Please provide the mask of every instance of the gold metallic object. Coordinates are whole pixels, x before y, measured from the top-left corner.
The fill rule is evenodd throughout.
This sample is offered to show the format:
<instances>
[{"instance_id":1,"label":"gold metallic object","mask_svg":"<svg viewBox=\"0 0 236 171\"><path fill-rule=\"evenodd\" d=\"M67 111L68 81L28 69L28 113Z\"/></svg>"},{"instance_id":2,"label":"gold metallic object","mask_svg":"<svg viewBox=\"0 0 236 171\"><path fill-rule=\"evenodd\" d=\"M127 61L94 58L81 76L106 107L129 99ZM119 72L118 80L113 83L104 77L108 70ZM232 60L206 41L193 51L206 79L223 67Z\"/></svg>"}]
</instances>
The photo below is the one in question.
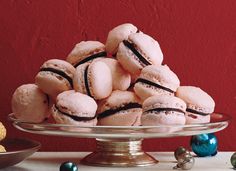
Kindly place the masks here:
<instances>
[{"instance_id":1,"label":"gold metallic object","mask_svg":"<svg viewBox=\"0 0 236 171\"><path fill-rule=\"evenodd\" d=\"M142 150L142 139L110 139L96 139L97 143L97 147L96 151L90 154L84 158L81 162L82 163L87 165L98 166L109 166L122 167L143 166L147 166L155 164L159 162L151 156L146 153Z\"/></svg>"},{"instance_id":2,"label":"gold metallic object","mask_svg":"<svg viewBox=\"0 0 236 171\"><path fill-rule=\"evenodd\" d=\"M2 123L1 121L0 124L0 141L2 141L6 136L6 129Z\"/></svg>"}]
</instances>

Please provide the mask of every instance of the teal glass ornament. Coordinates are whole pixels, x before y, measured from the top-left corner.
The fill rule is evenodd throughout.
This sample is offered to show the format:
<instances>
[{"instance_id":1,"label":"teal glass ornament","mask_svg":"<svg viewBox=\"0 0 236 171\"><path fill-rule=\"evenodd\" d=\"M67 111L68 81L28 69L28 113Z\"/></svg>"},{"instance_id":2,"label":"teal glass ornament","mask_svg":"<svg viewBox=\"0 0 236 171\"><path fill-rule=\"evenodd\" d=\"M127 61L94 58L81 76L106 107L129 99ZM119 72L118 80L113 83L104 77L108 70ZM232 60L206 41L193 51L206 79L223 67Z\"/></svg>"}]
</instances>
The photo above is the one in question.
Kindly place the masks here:
<instances>
[{"instance_id":1,"label":"teal glass ornament","mask_svg":"<svg viewBox=\"0 0 236 171\"><path fill-rule=\"evenodd\" d=\"M68 161L67 161L63 163L62 163L60 167L60 171L78 171L78 169L77 165L72 162Z\"/></svg>"},{"instance_id":2,"label":"teal glass ornament","mask_svg":"<svg viewBox=\"0 0 236 171\"><path fill-rule=\"evenodd\" d=\"M236 151L231 157L231 162L232 166L236 169Z\"/></svg>"},{"instance_id":3,"label":"teal glass ornament","mask_svg":"<svg viewBox=\"0 0 236 171\"><path fill-rule=\"evenodd\" d=\"M192 136L191 141L191 146L192 150L197 156L202 157L211 156L215 156L217 154L218 142L217 138L216 137L213 133L209 133L211 134L203 134Z\"/></svg>"}]
</instances>

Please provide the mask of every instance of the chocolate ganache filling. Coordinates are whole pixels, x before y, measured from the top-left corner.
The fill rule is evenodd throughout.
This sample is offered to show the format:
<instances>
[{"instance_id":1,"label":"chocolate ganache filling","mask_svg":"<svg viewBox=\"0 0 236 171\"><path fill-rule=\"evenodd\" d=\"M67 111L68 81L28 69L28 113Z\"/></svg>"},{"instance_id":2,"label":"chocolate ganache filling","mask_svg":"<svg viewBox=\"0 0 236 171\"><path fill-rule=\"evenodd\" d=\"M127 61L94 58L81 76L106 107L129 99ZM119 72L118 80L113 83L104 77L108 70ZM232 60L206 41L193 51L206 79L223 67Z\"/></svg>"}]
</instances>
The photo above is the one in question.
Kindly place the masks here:
<instances>
[{"instance_id":1,"label":"chocolate ganache filling","mask_svg":"<svg viewBox=\"0 0 236 171\"><path fill-rule=\"evenodd\" d=\"M160 85L150 81L142 78L138 78L136 81L136 83L139 82L147 84L151 86L155 86L154 87L162 89L171 93L174 93L174 91L168 88L164 87Z\"/></svg>"},{"instance_id":2,"label":"chocolate ganache filling","mask_svg":"<svg viewBox=\"0 0 236 171\"><path fill-rule=\"evenodd\" d=\"M76 121L88 121L92 120L96 118L96 114L94 117L80 117L73 115L71 115L67 113L63 112L55 105L55 108L62 114L66 116L71 118L72 119Z\"/></svg>"},{"instance_id":3,"label":"chocolate ganache filling","mask_svg":"<svg viewBox=\"0 0 236 171\"><path fill-rule=\"evenodd\" d=\"M135 48L134 44L129 42L130 41L124 40L123 39L123 44L134 53L143 64L148 65L152 65L149 61L140 54Z\"/></svg>"},{"instance_id":4,"label":"chocolate ganache filling","mask_svg":"<svg viewBox=\"0 0 236 171\"><path fill-rule=\"evenodd\" d=\"M42 68L41 67L40 72L44 71L48 71L54 73L55 73L66 79L70 84L70 85L73 89L73 81L71 77L64 72L60 70L53 68Z\"/></svg>"},{"instance_id":5,"label":"chocolate ganache filling","mask_svg":"<svg viewBox=\"0 0 236 171\"><path fill-rule=\"evenodd\" d=\"M84 78L86 91L89 96L92 97L89 87L88 80L88 70L89 64L85 69L84 74Z\"/></svg>"},{"instance_id":6,"label":"chocolate ganache filling","mask_svg":"<svg viewBox=\"0 0 236 171\"><path fill-rule=\"evenodd\" d=\"M98 115L98 119L100 119L114 114L121 111L135 108L142 108L142 105L138 103L129 103L125 105L114 109L110 109L103 112L99 114Z\"/></svg>"},{"instance_id":7,"label":"chocolate ganache filling","mask_svg":"<svg viewBox=\"0 0 236 171\"><path fill-rule=\"evenodd\" d=\"M206 116L210 114L211 113L206 113L197 111L189 108L187 108L186 111L192 113L199 115Z\"/></svg>"},{"instance_id":8,"label":"chocolate ganache filling","mask_svg":"<svg viewBox=\"0 0 236 171\"><path fill-rule=\"evenodd\" d=\"M80 65L87 62L96 58L102 57L106 57L107 55L108 54L104 51L102 52L100 52L87 57L74 65L75 68Z\"/></svg>"},{"instance_id":9,"label":"chocolate ganache filling","mask_svg":"<svg viewBox=\"0 0 236 171\"><path fill-rule=\"evenodd\" d=\"M168 111L179 112L185 114L185 112L183 110L175 108L153 108L155 109L151 109L144 112L144 113L149 112L155 112L153 111L157 112Z\"/></svg>"}]
</instances>

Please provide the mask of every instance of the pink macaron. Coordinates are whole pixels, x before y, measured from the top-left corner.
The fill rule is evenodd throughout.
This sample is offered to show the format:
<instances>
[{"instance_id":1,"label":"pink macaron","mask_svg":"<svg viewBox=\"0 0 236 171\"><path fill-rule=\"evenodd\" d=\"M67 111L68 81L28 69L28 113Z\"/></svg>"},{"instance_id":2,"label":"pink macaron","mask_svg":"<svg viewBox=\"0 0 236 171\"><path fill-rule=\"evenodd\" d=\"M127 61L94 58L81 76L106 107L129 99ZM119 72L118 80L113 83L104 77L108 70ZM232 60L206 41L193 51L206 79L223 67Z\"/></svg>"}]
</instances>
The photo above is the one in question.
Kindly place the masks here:
<instances>
[{"instance_id":1,"label":"pink macaron","mask_svg":"<svg viewBox=\"0 0 236 171\"><path fill-rule=\"evenodd\" d=\"M12 105L12 111L17 119L27 122L38 123L42 122L49 117L49 101L48 96L39 89L37 85L33 84L24 84L16 89L13 95L11 103Z\"/></svg>"},{"instance_id":2,"label":"pink macaron","mask_svg":"<svg viewBox=\"0 0 236 171\"><path fill-rule=\"evenodd\" d=\"M54 100L55 100L57 95L64 91L68 90L73 89L73 78L75 70L75 68L69 63L63 60L56 59L52 59L47 61L41 66L39 73L37 74L35 78L35 82L42 91L47 94Z\"/></svg>"},{"instance_id":3,"label":"pink macaron","mask_svg":"<svg viewBox=\"0 0 236 171\"><path fill-rule=\"evenodd\" d=\"M129 88L131 81L131 75L125 70L122 67L116 59L108 58L104 58L99 60L103 61L102 62L106 63L109 68L110 68L112 76L112 84L113 90L127 90Z\"/></svg>"},{"instance_id":4,"label":"pink macaron","mask_svg":"<svg viewBox=\"0 0 236 171\"><path fill-rule=\"evenodd\" d=\"M88 63L82 64L76 68L76 70L73 81L75 90L84 94L86 94L95 99L98 100L108 97L111 94L112 90L112 76L110 68L103 62L98 60L96 60L91 63L92 64Z\"/></svg>"},{"instance_id":5,"label":"pink macaron","mask_svg":"<svg viewBox=\"0 0 236 171\"><path fill-rule=\"evenodd\" d=\"M141 118L141 122L143 126L149 126L168 125L184 125L186 121L185 116L186 105L184 101L179 98L173 96L165 95L156 95L151 97L150 97L143 102L143 114Z\"/></svg>"},{"instance_id":6,"label":"pink macaron","mask_svg":"<svg viewBox=\"0 0 236 171\"><path fill-rule=\"evenodd\" d=\"M145 34L141 33L134 33L129 35L128 39L122 41L119 45L117 56L118 61L120 62L124 69L125 69L132 74L139 74L144 67L148 65L157 65L157 66L161 65L161 64L163 60L163 55L160 47L157 41L155 40L151 37Z\"/></svg>"},{"instance_id":7,"label":"pink macaron","mask_svg":"<svg viewBox=\"0 0 236 171\"><path fill-rule=\"evenodd\" d=\"M118 47L121 41L122 42L123 40L127 40L127 39L130 34L138 32L138 31L137 27L132 24L128 23L124 23L126 24L122 24L112 29L108 34L108 36L106 42L106 51L111 54L113 54L113 55L117 53Z\"/></svg>"},{"instance_id":8,"label":"pink macaron","mask_svg":"<svg viewBox=\"0 0 236 171\"><path fill-rule=\"evenodd\" d=\"M140 125L140 118L142 114L142 108L141 103L139 99L133 92L116 90L112 92L112 93L109 97L99 102L98 107L97 113L98 117L98 125L120 126L136 126Z\"/></svg>"},{"instance_id":9,"label":"pink macaron","mask_svg":"<svg viewBox=\"0 0 236 171\"><path fill-rule=\"evenodd\" d=\"M176 74L172 71L170 69L167 65L161 66L150 65L148 66L147 66L143 69L134 86L134 90L137 95L143 100L144 100L149 97L155 95L171 95L173 96L180 84L180 82Z\"/></svg>"},{"instance_id":10,"label":"pink macaron","mask_svg":"<svg viewBox=\"0 0 236 171\"><path fill-rule=\"evenodd\" d=\"M210 122L210 114L214 112L215 104L213 98L200 88L192 86L181 86L177 89L176 96L178 97L185 101L187 105L186 114L186 118L187 124L200 123L206 123Z\"/></svg>"},{"instance_id":11,"label":"pink macaron","mask_svg":"<svg viewBox=\"0 0 236 171\"><path fill-rule=\"evenodd\" d=\"M97 105L94 99L86 95L80 93L73 90L69 90L62 93L57 96L56 103L52 108L52 115L56 122L60 124L65 124L83 126L94 126L97 124L97 120L96 115Z\"/></svg>"},{"instance_id":12,"label":"pink macaron","mask_svg":"<svg viewBox=\"0 0 236 171\"><path fill-rule=\"evenodd\" d=\"M107 54L105 50L105 45L102 43L98 41L81 41L80 43L76 44L72 51L70 53L67 58L67 61L73 65L74 67L78 67L78 66L87 62L91 62L95 59L105 57L107 56Z\"/></svg>"}]
</instances>

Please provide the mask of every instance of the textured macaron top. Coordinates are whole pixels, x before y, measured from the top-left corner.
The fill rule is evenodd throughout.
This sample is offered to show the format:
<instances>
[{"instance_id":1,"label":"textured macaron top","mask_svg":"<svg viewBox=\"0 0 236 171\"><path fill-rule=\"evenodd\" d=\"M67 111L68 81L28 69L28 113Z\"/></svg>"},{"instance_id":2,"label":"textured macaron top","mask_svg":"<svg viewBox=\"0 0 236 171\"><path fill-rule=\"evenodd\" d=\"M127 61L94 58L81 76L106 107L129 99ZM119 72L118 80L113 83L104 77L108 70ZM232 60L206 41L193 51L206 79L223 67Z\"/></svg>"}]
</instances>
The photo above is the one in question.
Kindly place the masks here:
<instances>
[{"instance_id":1,"label":"textured macaron top","mask_svg":"<svg viewBox=\"0 0 236 171\"><path fill-rule=\"evenodd\" d=\"M112 29L108 34L108 36L106 42L106 51L112 54L114 54L116 53L120 42L121 42L126 39L127 39L130 34L135 33L138 31L137 27L132 24L128 23L124 23L126 24L122 24Z\"/></svg>"},{"instance_id":2,"label":"textured macaron top","mask_svg":"<svg viewBox=\"0 0 236 171\"><path fill-rule=\"evenodd\" d=\"M143 112L151 111L156 109L158 111L167 111L165 110L174 111L180 111L181 113L185 113L186 108L186 104L183 100L179 98L174 96L164 95L157 95L147 98L143 103Z\"/></svg>"},{"instance_id":3,"label":"textured macaron top","mask_svg":"<svg viewBox=\"0 0 236 171\"><path fill-rule=\"evenodd\" d=\"M84 94L82 94L73 90L70 90L68 91L63 92L57 96L56 102L56 106L59 110L60 111L68 114L71 115L83 117L94 117L97 109L97 105L94 99Z\"/></svg>"},{"instance_id":4,"label":"textured macaron top","mask_svg":"<svg viewBox=\"0 0 236 171\"><path fill-rule=\"evenodd\" d=\"M73 87L73 77L75 72L75 68L69 63L67 61L56 59L52 59L45 62L44 63L40 68L40 70L39 75L41 71L42 72L50 72L59 75L68 81L71 87Z\"/></svg>"},{"instance_id":5,"label":"textured macaron top","mask_svg":"<svg viewBox=\"0 0 236 171\"><path fill-rule=\"evenodd\" d=\"M141 104L140 100L135 94L135 93L128 91L114 90L109 97L99 102L98 108L97 112L98 114L108 110L114 109L114 110L118 109L123 110L121 109L125 110L133 108L141 108Z\"/></svg>"},{"instance_id":6,"label":"textured macaron top","mask_svg":"<svg viewBox=\"0 0 236 171\"><path fill-rule=\"evenodd\" d=\"M24 84L17 88L14 93L12 97L11 103L12 105L12 110L15 116L20 119L27 121L36 122L40 122L44 120L47 116L47 115L49 104L48 96L39 89L37 85L33 84Z\"/></svg>"},{"instance_id":7,"label":"textured macaron top","mask_svg":"<svg viewBox=\"0 0 236 171\"><path fill-rule=\"evenodd\" d=\"M179 86L180 84L180 82L176 74L172 71L170 69L167 65L163 65L157 66L153 65L149 65L142 69L141 73L139 77L136 81L137 82L142 82L142 79L147 80L151 82L156 83L175 92Z\"/></svg>"},{"instance_id":8,"label":"textured macaron top","mask_svg":"<svg viewBox=\"0 0 236 171\"><path fill-rule=\"evenodd\" d=\"M160 47L158 43L158 42L148 35L143 33L132 33L134 34L130 34L127 41L140 53L140 55L144 57L146 61L140 61L146 65L152 65L150 64L157 65L161 65L161 64L163 60L163 55ZM139 60L143 60L141 59L139 58ZM125 43L125 41L122 42Z\"/></svg>"},{"instance_id":9,"label":"textured macaron top","mask_svg":"<svg viewBox=\"0 0 236 171\"><path fill-rule=\"evenodd\" d=\"M177 89L176 96L178 97L185 101L187 104L187 108L190 109L205 113L210 113L214 112L215 103L212 97L206 93L206 92L201 89L197 87L191 86L181 86Z\"/></svg>"},{"instance_id":10,"label":"textured macaron top","mask_svg":"<svg viewBox=\"0 0 236 171\"><path fill-rule=\"evenodd\" d=\"M80 43L76 44L72 51L70 53L67 58L67 61L72 64L72 65L76 67L79 65L92 60L99 57L104 57L107 55L105 51L105 45L102 43L98 41L81 41Z\"/></svg>"}]
</instances>

